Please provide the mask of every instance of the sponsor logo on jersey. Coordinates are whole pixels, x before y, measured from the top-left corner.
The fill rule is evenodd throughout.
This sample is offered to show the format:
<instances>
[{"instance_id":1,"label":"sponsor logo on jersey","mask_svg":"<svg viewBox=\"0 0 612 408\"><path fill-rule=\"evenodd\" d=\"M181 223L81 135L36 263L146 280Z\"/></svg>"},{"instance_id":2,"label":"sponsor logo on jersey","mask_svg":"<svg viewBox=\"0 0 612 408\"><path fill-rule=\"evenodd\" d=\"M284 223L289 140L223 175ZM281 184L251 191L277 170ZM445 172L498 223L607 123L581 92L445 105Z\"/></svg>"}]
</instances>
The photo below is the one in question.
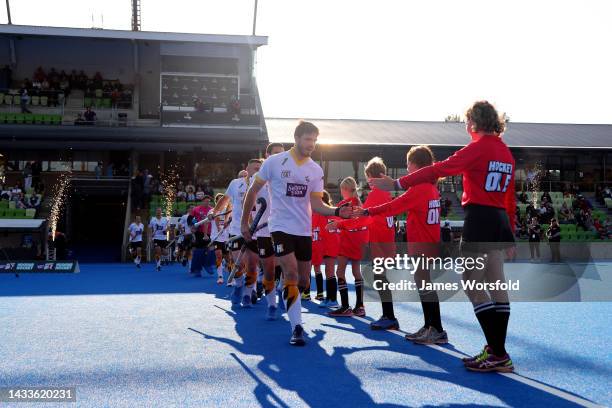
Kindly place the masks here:
<instances>
[{"instance_id":1,"label":"sponsor logo on jersey","mask_svg":"<svg viewBox=\"0 0 612 408\"><path fill-rule=\"evenodd\" d=\"M307 185L294 183L287 183L287 188L286 195L290 197L296 197L301 198L305 197L307 190Z\"/></svg>"},{"instance_id":2,"label":"sponsor logo on jersey","mask_svg":"<svg viewBox=\"0 0 612 408\"><path fill-rule=\"evenodd\" d=\"M287 178L291 177L291 171L289 170L282 170L281 173L281 178Z\"/></svg>"}]
</instances>

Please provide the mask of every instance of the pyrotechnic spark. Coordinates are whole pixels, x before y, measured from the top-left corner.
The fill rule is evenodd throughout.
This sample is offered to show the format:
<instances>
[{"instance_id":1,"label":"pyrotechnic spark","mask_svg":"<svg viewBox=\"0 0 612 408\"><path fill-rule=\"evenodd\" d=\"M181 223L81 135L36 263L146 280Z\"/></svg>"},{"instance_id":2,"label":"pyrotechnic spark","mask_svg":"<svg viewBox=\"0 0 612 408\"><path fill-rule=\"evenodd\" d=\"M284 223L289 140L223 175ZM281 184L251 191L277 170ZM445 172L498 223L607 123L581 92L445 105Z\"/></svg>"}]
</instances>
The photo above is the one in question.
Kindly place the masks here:
<instances>
[{"instance_id":1,"label":"pyrotechnic spark","mask_svg":"<svg viewBox=\"0 0 612 408\"><path fill-rule=\"evenodd\" d=\"M160 177L160 182L162 189L162 193L163 197L162 200L163 210L169 223L170 218L173 214L174 204L176 200L177 186L179 177L178 174L178 164L172 164ZM166 233L169 235L169 232ZM169 236L166 238L169 239Z\"/></svg>"},{"instance_id":2,"label":"pyrotechnic spark","mask_svg":"<svg viewBox=\"0 0 612 408\"><path fill-rule=\"evenodd\" d=\"M54 242L57 227L66 198L70 181L71 172L69 170L68 172L61 174L52 191L52 205L48 220L50 226L52 239Z\"/></svg>"},{"instance_id":3,"label":"pyrotechnic spark","mask_svg":"<svg viewBox=\"0 0 612 408\"><path fill-rule=\"evenodd\" d=\"M531 182L532 200L532 204L534 208L538 208L539 206L538 194L537 194L540 189L540 183L542 175L542 168L540 163L536 163L533 168L534 176Z\"/></svg>"}]
</instances>

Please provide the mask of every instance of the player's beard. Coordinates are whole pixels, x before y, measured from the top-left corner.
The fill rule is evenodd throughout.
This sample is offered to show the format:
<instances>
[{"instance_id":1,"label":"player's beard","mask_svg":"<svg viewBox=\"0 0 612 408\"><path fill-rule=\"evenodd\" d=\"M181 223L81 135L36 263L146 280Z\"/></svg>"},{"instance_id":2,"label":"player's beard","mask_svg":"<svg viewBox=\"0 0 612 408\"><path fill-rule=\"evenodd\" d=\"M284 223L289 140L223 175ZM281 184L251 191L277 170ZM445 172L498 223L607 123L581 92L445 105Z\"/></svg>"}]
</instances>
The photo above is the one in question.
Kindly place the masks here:
<instances>
[{"instance_id":1,"label":"player's beard","mask_svg":"<svg viewBox=\"0 0 612 408\"><path fill-rule=\"evenodd\" d=\"M299 154L305 157L311 157L311 153L303 150L300 146L296 146L297 150L298 150Z\"/></svg>"}]
</instances>

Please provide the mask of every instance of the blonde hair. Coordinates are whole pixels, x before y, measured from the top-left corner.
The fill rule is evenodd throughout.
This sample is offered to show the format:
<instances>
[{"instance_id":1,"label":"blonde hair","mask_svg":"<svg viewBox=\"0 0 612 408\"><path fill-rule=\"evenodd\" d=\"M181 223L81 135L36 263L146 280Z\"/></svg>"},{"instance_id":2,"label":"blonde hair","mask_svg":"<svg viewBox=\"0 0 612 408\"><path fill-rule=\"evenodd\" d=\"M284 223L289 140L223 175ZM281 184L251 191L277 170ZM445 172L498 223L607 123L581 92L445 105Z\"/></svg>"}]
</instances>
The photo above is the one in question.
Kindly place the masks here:
<instances>
[{"instance_id":1,"label":"blonde hair","mask_svg":"<svg viewBox=\"0 0 612 408\"><path fill-rule=\"evenodd\" d=\"M382 175L386 174L387 168L382 158L378 157L374 157L369 160L364 169L365 176L369 178L380 178Z\"/></svg>"},{"instance_id":2,"label":"blonde hair","mask_svg":"<svg viewBox=\"0 0 612 408\"><path fill-rule=\"evenodd\" d=\"M353 197L358 197L358 186L356 180L352 177L348 177L344 178L340 184L340 187L343 188L352 192Z\"/></svg>"}]
</instances>

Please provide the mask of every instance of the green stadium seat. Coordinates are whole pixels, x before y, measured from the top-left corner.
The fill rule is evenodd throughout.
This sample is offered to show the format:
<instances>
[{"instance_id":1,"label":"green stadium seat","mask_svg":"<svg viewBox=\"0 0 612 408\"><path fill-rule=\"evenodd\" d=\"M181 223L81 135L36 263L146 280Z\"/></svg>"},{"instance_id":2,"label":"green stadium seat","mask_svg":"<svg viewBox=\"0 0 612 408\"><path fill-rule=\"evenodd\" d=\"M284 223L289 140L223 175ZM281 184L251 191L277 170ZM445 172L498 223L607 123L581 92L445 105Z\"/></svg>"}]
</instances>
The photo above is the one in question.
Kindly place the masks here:
<instances>
[{"instance_id":1,"label":"green stadium seat","mask_svg":"<svg viewBox=\"0 0 612 408\"><path fill-rule=\"evenodd\" d=\"M85 97L84 100L84 107L92 106L92 98L90 97Z\"/></svg>"},{"instance_id":2,"label":"green stadium seat","mask_svg":"<svg viewBox=\"0 0 612 408\"><path fill-rule=\"evenodd\" d=\"M20 95L13 95L13 104L16 105L20 105L21 101L21 99Z\"/></svg>"},{"instance_id":3,"label":"green stadium seat","mask_svg":"<svg viewBox=\"0 0 612 408\"><path fill-rule=\"evenodd\" d=\"M36 115L30 114L24 114L24 122L27 124L32 124L34 122L35 116Z\"/></svg>"},{"instance_id":4,"label":"green stadium seat","mask_svg":"<svg viewBox=\"0 0 612 408\"><path fill-rule=\"evenodd\" d=\"M31 105L36 106L38 106L40 103L40 97L35 95L31 97Z\"/></svg>"},{"instance_id":5,"label":"green stadium seat","mask_svg":"<svg viewBox=\"0 0 612 408\"><path fill-rule=\"evenodd\" d=\"M24 123L25 119L25 115L21 113L16 113L15 116L15 122L19 124L20 124Z\"/></svg>"},{"instance_id":6,"label":"green stadium seat","mask_svg":"<svg viewBox=\"0 0 612 408\"><path fill-rule=\"evenodd\" d=\"M15 114L13 113L8 113L6 116L6 123L10 124L15 123Z\"/></svg>"},{"instance_id":7,"label":"green stadium seat","mask_svg":"<svg viewBox=\"0 0 612 408\"><path fill-rule=\"evenodd\" d=\"M28 218L34 218L36 214L36 209L30 208L32 209L26 209L25 212L25 217Z\"/></svg>"},{"instance_id":8,"label":"green stadium seat","mask_svg":"<svg viewBox=\"0 0 612 408\"><path fill-rule=\"evenodd\" d=\"M42 120L44 124L50 124L52 123L52 119L53 115L46 114L44 115Z\"/></svg>"},{"instance_id":9,"label":"green stadium seat","mask_svg":"<svg viewBox=\"0 0 612 408\"><path fill-rule=\"evenodd\" d=\"M95 89L95 97L99 99L103 97L103 90L101 89Z\"/></svg>"},{"instance_id":10,"label":"green stadium seat","mask_svg":"<svg viewBox=\"0 0 612 408\"><path fill-rule=\"evenodd\" d=\"M5 123L6 121L6 113L4 112L0 112L0 123Z\"/></svg>"},{"instance_id":11,"label":"green stadium seat","mask_svg":"<svg viewBox=\"0 0 612 408\"><path fill-rule=\"evenodd\" d=\"M34 122L37 124L42 124L43 122L43 117L45 117L41 114L35 114L34 117Z\"/></svg>"},{"instance_id":12,"label":"green stadium seat","mask_svg":"<svg viewBox=\"0 0 612 408\"><path fill-rule=\"evenodd\" d=\"M52 123L53 125L57 125L61 124L62 120L62 116L58 114L54 115L52 115Z\"/></svg>"},{"instance_id":13,"label":"green stadium seat","mask_svg":"<svg viewBox=\"0 0 612 408\"><path fill-rule=\"evenodd\" d=\"M46 96L41 96L40 101L40 105L43 106L48 106L48 97Z\"/></svg>"},{"instance_id":14,"label":"green stadium seat","mask_svg":"<svg viewBox=\"0 0 612 408\"><path fill-rule=\"evenodd\" d=\"M26 214L26 210L24 209L14 209L15 218L25 218Z\"/></svg>"},{"instance_id":15,"label":"green stadium seat","mask_svg":"<svg viewBox=\"0 0 612 408\"><path fill-rule=\"evenodd\" d=\"M8 208L9 204L8 200L0 200L0 207L1 209L5 209Z\"/></svg>"},{"instance_id":16,"label":"green stadium seat","mask_svg":"<svg viewBox=\"0 0 612 408\"><path fill-rule=\"evenodd\" d=\"M109 98L103 98L102 102L102 106L105 108L111 108L111 99Z\"/></svg>"},{"instance_id":17,"label":"green stadium seat","mask_svg":"<svg viewBox=\"0 0 612 408\"><path fill-rule=\"evenodd\" d=\"M9 201L9 207L7 208L11 209L15 209L16 208L16 204L15 201Z\"/></svg>"},{"instance_id":18,"label":"green stadium seat","mask_svg":"<svg viewBox=\"0 0 612 408\"><path fill-rule=\"evenodd\" d=\"M5 95L4 98L4 103L8 105L12 105L13 103L13 99L12 95Z\"/></svg>"}]
</instances>

